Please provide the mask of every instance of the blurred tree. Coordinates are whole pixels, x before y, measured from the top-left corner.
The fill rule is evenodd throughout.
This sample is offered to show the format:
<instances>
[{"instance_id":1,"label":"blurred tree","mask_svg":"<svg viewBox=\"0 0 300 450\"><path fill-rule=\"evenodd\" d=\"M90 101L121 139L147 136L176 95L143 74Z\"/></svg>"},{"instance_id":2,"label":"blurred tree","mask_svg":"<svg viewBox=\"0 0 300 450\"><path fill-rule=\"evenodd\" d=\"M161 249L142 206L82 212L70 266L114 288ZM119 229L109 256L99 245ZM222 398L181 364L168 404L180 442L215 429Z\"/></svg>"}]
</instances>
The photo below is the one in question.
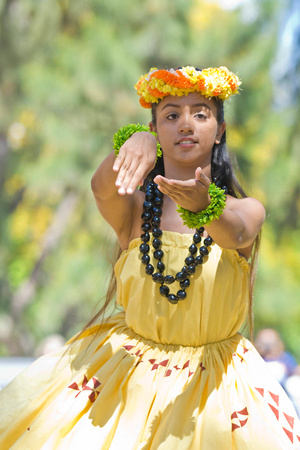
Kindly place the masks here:
<instances>
[{"instance_id":1,"label":"blurred tree","mask_svg":"<svg viewBox=\"0 0 300 450\"><path fill-rule=\"evenodd\" d=\"M300 13L299 2L295 0L289 0L280 3L276 20L279 26L274 53L270 67L273 80L272 86L273 90L269 124L273 123L268 132L270 144L261 179L261 185L266 193L266 200L269 215L262 255L261 272L257 288L258 290L257 327L272 326L280 331L290 349L300 358L300 335L299 331L300 315L299 301L300 293L300 266L299 262L300 244L300 183L298 172L300 161L300 148L299 144L300 130L299 124L300 104Z\"/></svg>"},{"instance_id":2,"label":"blurred tree","mask_svg":"<svg viewBox=\"0 0 300 450\"><path fill-rule=\"evenodd\" d=\"M175 35L169 48L176 44L183 46L187 27L184 2L177 1L167 12L168 4L146 1L143 10L139 10L137 1L128 2L91 1L84 3L46 0L39 5L32 2L7 1L1 11L1 36L2 48L9 48L8 56L2 51L1 109L6 165L3 175L3 192L1 208L3 220L1 235L5 244L0 275L2 320L6 325L2 338L3 352L31 354L37 340L49 333L58 332L68 336L77 330L89 317L95 300L103 289L107 272L104 254L109 253L113 237L107 238L108 228L96 210L89 187L91 175L105 154L110 151L113 132L124 122L142 120L133 88L136 78L143 71L138 55L148 48L143 57L147 65L159 55L158 42L165 39L167 33ZM147 45L155 34L154 17L164 16L168 11L170 17L168 26L161 26L157 42ZM51 18L46 27L45 21L49 14ZM164 60L166 56L162 55L157 59ZM9 117L4 114L9 108Z\"/></svg>"}]
</instances>

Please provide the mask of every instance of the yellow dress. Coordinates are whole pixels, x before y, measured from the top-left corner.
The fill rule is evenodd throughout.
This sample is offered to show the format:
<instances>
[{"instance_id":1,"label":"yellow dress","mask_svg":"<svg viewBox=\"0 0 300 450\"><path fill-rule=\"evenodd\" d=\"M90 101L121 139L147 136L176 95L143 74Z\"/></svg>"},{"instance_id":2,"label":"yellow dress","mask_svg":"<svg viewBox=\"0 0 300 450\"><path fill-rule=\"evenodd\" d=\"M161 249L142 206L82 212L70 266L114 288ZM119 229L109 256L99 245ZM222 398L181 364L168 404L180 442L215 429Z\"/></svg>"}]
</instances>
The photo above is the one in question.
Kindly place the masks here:
<instances>
[{"instance_id":1,"label":"yellow dress","mask_svg":"<svg viewBox=\"0 0 300 450\"><path fill-rule=\"evenodd\" d=\"M213 243L207 262L197 268L187 292L187 298L174 306L158 294L159 287L144 271L139 252L140 239L134 239L127 250L123 252L115 267L118 284L117 301L124 311L112 316L101 328L99 323L92 326L67 351L65 346L61 351L40 358L0 393L0 449L47 449L174 450L199 449L204 450L251 449L256 450L293 449L300 448L300 427L294 408L282 389L269 373L266 365L249 341L238 333L246 318L249 279L249 263L235 251L223 249ZM187 255L192 236L173 232L163 232L164 261L168 274L176 274Z\"/></svg>"}]
</instances>

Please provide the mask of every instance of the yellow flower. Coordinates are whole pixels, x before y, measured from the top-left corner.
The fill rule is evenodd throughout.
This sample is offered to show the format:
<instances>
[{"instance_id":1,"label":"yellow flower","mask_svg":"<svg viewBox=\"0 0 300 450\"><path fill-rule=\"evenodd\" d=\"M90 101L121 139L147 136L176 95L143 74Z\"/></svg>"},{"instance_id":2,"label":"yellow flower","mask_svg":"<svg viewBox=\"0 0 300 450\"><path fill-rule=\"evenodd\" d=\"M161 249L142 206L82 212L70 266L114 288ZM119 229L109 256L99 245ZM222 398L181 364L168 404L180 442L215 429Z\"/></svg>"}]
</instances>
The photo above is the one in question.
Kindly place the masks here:
<instances>
[{"instance_id":1,"label":"yellow flower","mask_svg":"<svg viewBox=\"0 0 300 450\"><path fill-rule=\"evenodd\" d=\"M156 103L161 99L168 95L177 96L187 95L192 92L199 92L207 98L216 97L224 101L232 95L238 93L238 88L241 83L237 76L230 72L227 67L222 66L218 68L208 68L200 71L191 66L187 66L177 70L172 69L168 70L160 70L152 67L148 74L142 75L135 86L137 93L140 97L140 102L143 107L150 108L152 103Z\"/></svg>"}]
</instances>

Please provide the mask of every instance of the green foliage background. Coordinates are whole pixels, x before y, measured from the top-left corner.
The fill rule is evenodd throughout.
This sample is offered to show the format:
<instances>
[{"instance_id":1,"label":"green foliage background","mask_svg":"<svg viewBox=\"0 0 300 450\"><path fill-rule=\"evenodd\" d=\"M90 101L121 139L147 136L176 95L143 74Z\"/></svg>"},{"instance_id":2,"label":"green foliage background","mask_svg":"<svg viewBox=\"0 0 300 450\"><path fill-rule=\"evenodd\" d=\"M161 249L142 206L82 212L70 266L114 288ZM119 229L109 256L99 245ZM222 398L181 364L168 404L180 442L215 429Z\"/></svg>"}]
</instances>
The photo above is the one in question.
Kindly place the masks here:
<instances>
[{"instance_id":1,"label":"green foliage background","mask_svg":"<svg viewBox=\"0 0 300 450\"><path fill-rule=\"evenodd\" d=\"M191 64L200 67L225 65L240 76L243 82L241 94L228 103L227 114L229 146L237 156L244 185L249 194L260 199L267 209L255 296L256 329L267 326L274 327L280 331L288 348L300 359L300 331L299 200L300 183L298 174L299 164L299 100L294 107L275 109L274 104L278 89L271 80L270 72L278 47L279 24L287 6L286 2L278 0L253 0L257 13L253 20L246 19L245 8L224 11L217 2L202 0L115 0L58 1L0 0L0 236L0 353L31 355L38 342L49 334L59 333L67 338L80 329L99 307L107 286L114 236L97 211L90 188L90 179L100 162L112 149L111 137L117 128L128 122L149 123L149 114L140 108L133 86L140 74L147 72L151 66L168 67Z\"/></svg>"}]
</instances>

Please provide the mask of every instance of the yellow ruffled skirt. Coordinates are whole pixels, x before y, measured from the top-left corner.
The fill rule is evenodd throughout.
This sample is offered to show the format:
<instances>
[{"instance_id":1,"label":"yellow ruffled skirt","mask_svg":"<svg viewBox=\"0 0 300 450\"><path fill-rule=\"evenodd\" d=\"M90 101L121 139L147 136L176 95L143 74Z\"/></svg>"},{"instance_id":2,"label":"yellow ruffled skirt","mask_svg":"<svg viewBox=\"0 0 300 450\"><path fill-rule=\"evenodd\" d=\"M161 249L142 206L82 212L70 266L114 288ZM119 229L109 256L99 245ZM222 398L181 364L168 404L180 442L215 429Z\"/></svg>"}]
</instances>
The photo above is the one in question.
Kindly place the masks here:
<instances>
[{"instance_id":1,"label":"yellow ruffled skirt","mask_svg":"<svg viewBox=\"0 0 300 450\"><path fill-rule=\"evenodd\" d=\"M300 449L300 435L299 422L291 403L280 386L270 375L264 362L248 340L237 334L225 340L199 347L164 345L143 338L128 328L124 320L124 313L119 313L109 319L100 330L100 325L93 326L69 347L65 347L59 352L40 358L0 393L0 449L40 450L44 449L135 450L183 450L188 449L215 450L240 449L255 450Z\"/></svg>"}]
</instances>

